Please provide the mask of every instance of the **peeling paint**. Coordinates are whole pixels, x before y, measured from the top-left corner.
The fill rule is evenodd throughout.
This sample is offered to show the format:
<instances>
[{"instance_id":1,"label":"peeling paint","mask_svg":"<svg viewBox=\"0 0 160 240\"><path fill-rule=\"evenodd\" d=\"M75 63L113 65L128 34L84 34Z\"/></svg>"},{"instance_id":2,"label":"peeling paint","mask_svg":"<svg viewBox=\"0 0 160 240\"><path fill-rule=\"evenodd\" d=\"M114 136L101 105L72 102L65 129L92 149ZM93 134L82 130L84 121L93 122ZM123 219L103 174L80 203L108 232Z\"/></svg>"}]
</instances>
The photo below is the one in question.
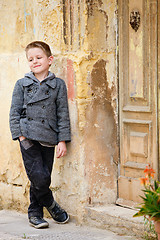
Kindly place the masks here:
<instances>
[{"instance_id":1,"label":"peeling paint","mask_svg":"<svg viewBox=\"0 0 160 240\"><path fill-rule=\"evenodd\" d=\"M116 179L113 172L116 172L116 167L113 163L113 158L116 159L117 158L116 143L116 124L114 118L114 114L113 109L111 105L111 95L112 89L109 89L108 86L106 68L106 62L101 59L94 64L93 69L91 75L91 86L92 98L90 103L86 109L86 119L88 119L85 130L85 136L86 146L85 150L87 158L86 165L86 175L90 184L90 196L92 200L92 203L99 201L100 202L106 202L110 201L110 200L104 191L102 186L106 186L106 188L113 188L113 193L116 183ZM99 187L99 191L95 191L95 187L97 190L97 183ZM107 161L112 158L112 161ZM116 194L113 200L115 200ZM99 126L97 129L97 125ZM94 135L92 134L94 131Z\"/></svg>"},{"instance_id":2,"label":"peeling paint","mask_svg":"<svg viewBox=\"0 0 160 240\"><path fill-rule=\"evenodd\" d=\"M68 98L72 100L72 102L75 97L74 86L74 80L75 76L74 75L73 62L69 59L67 59L67 75L68 91Z\"/></svg>"}]
</instances>

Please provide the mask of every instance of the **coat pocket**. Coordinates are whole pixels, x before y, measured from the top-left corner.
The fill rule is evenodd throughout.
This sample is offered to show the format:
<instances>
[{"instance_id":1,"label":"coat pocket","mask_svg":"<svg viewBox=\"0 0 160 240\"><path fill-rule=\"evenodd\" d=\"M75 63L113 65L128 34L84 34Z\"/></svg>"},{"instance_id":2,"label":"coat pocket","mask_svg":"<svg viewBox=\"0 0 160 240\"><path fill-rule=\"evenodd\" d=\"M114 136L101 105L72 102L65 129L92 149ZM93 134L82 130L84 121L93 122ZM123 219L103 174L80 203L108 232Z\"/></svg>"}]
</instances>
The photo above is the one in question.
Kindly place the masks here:
<instances>
[{"instance_id":1,"label":"coat pocket","mask_svg":"<svg viewBox=\"0 0 160 240\"><path fill-rule=\"evenodd\" d=\"M50 128L54 131L58 133L59 131L55 120L49 119L48 121Z\"/></svg>"}]
</instances>

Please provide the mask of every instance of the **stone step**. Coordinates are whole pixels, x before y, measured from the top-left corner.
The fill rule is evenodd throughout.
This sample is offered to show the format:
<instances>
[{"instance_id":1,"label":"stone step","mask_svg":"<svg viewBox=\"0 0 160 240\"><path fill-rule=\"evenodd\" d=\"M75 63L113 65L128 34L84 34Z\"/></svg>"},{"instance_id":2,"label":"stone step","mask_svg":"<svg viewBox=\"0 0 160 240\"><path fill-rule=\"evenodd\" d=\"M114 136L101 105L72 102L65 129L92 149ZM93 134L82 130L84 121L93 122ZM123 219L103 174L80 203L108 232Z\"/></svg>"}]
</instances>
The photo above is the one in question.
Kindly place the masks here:
<instances>
[{"instance_id":1,"label":"stone step","mask_svg":"<svg viewBox=\"0 0 160 240\"><path fill-rule=\"evenodd\" d=\"M107 206L85 207L86 215L85 221L88 225L104 229L108 229L121 235L131 235L140 236L144 235L145 232L144 227L144 219L143 217L139 217L133 218L133 216L136 212L136 210L131 209L115 205L105 205Z\"/></svg>"}]
</instances>

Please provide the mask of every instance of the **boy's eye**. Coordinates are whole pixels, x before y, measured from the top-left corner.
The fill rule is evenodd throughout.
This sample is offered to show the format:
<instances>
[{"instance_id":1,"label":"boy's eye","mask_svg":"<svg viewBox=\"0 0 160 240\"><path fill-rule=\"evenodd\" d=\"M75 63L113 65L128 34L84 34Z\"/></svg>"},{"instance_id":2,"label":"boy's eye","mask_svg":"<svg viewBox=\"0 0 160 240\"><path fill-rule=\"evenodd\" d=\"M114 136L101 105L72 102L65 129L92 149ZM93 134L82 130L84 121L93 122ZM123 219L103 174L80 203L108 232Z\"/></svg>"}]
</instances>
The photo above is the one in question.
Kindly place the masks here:
<instances>
[{"instance_id":1,"label":"boy's eye","mask_svg":"<svg viewBox=\"0 0 160 240\"><path fill-rule=\"evenodd\" d=\"M30 62L33 60L31 59L27 60Z\"/></svg>"},{"instance_id":2,"label":"boy's eye","mask_svg":"<svg viewBox=\"0 0 160 240\"><path fill-rule=\"evenodd\" d=\"M41 59L43 57L37 57L37 59Z\"/></svg>"}]
</instances>

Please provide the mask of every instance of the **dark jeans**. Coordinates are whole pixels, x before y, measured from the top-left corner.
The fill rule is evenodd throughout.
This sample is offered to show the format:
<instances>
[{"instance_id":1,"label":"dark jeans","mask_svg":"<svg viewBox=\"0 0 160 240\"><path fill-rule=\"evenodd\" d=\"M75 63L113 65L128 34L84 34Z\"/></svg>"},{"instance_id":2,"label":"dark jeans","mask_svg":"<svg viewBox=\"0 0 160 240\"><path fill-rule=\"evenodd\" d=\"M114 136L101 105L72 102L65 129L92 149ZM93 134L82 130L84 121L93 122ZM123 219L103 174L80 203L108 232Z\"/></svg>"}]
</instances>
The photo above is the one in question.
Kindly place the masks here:
<instances>
[{"instance_id":1,"label":"dark jeans","mask_svg":"<svg viewBox=\"0 0 160 240\"><path fill-rule=\"evenodd\" d=\"M30 188L30 204L28 210L28 217L35 216L43 217L43 206L47 207L51 206L54 200L52 193L52 192L49 188L51 181L51 175L53 163L54 155L54 147L48 147L42 146L39 142L35 141L31 141L26 139L21 142L20 141L20 146L24 164L26 172L31 183Z\"/></svg>"}]
</instances>

